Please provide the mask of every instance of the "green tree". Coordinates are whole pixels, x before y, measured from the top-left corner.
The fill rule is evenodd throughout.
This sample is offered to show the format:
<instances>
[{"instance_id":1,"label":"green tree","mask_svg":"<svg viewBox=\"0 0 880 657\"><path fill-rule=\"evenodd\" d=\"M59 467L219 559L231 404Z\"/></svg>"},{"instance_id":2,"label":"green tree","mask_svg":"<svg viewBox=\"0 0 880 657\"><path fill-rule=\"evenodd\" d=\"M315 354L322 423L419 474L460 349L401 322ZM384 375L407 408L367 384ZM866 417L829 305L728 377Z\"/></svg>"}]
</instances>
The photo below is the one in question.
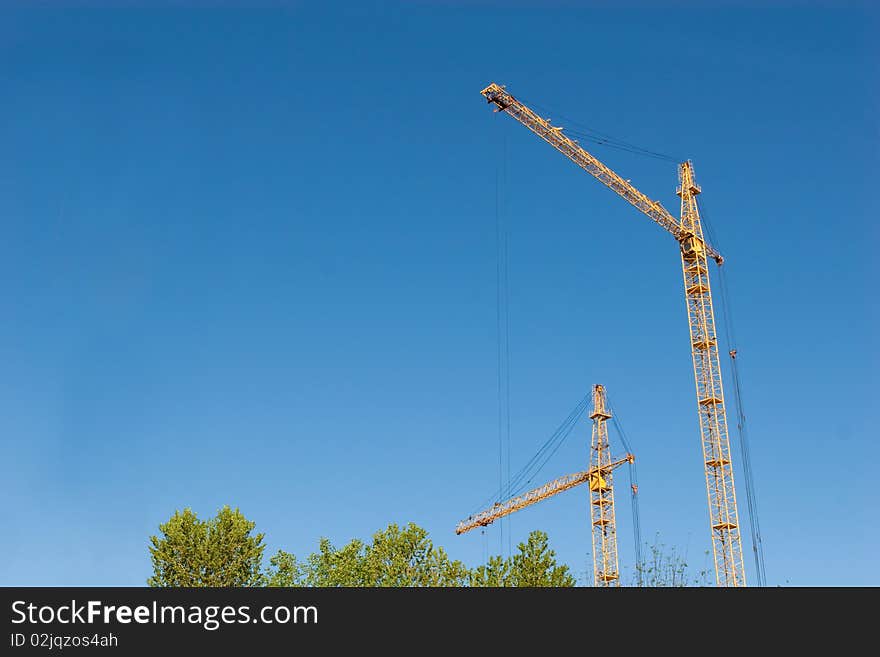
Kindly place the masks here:
<instances>
[{"instance_id":1,"label":"green tree","mask_svg":"<svg viewBox=\"0 0 880 657\"><path fill-rule=\"evenodd\" d=\"M504 587L575 586L575 581L567 566L557 564L555 552L549 548L547 534L534 531L511 558L491 557L487 563L471 571L460 561L451 559L443 548L434 545L426 530L412 523L402 527L392 523L365 542L355 539L338 549L326 538L320 539L317 551L302 560L282 549L272 556L266 569L262 569L264 534L254 533L255 525L236 509L225 506L211 519L202 521L188 508L176 513L160 527L160 536L150 536L150 553L154 574L146 581L153 587L230 586L312 587L446 587L453 586Z\"/></svg>"},{"instance_id":2,"label":"green tree","mask_svg":"<svg viewBox=\"0 0 880 657\"><path fill-rule=\"evenodd\" d=\"M567 565L557 565L555 551L549 548L549 541L546 533L539 531L534 531L529 534L526 543L520 543L518 547L519 553L514 555L510 571L510 576L514 586L527 587L552 587L575 586L575 578L570 572Z\"/></svg>"},{"instance_id":3,"label":"green tree","mask_svg":"<svg viewBox=\"0 0 880 657\"><path fill-rule=\"evenodd\" d=\"M265 585L269 587L292 587L305 586L307 582L307 566L297 560L296 556L280 549L274 556L270 558L270 565L266 571L264 581Z\"/></svg>"},{"instance_id":4,"label":"green tree","mask_svg":"<svg viewBox=\"0 0 880 657\"><path fill-rule=\"evenodd\" d=\"M476 587L490 587L513 586L510 582L510 559L504 559L500 556L490 556L487 564L479 566L470 572L468 582L469 586Z\"/></svg>"},{"instance_id":5,"label":"green tree","mask_svg":"<svg viewBox=\"0 0 880 657\"><path fill-rule=\"evenodd\" d=\"M320 538L318 552L309 555L306 565L306 576L305 581L308 586L319 587L353 587L366 586L363 571L363 543L356 538L340 549L335 548L327 538Z\"/></svg>"},{"instance_id":6,"label":"green tree","mask_svg":"<svg viewBox=\"0 0 880 657\"><path fill-rule=\"evenodd\" d=\"M442 547L435 547L430 539L426 530L411 523L401 529L395 524L390 524L386 529L375 534L372 543L365 547L363 575L367 586L416 586L420 587L455 586L463 584L467 576L467 568L459 561L451 561Z\"/></svg>"},{"instance_id":7,"label":"green tree","mask_svg":"<svg viewBox=\"0 0 880 657\"><path fill-rule=\"evenodd\" d=\"M224 506L213 519L202 521L188 508L182 512L176 511L167 522L159 526L161 536L151 536L149 549L154 573L147 581L150 587L194 587L257 586L266 583L261 570L264 547L262 533L252 535L255 525L236 509Z\"/></svg>"},{"instance_id":8,"label":"green tree","mask_svg":"<svg viewBox=\"0 0 880 657\"><path fill-rule=\"evenodd\" d=\"M518 552L508 559L503 559L499 556L491 557L486 565L480 566L471 572L468 581L471 587L570 587L575 586L576 580L567 566L557 564L555 552L549 548L549 540L547 534L541 531L532 531L526 541L518 545Z\"/></svg>"},{"instance_id":9,"label":"green tree","mask_svg":"<svg viewBox=\"0 0 880 657\"><path fill-rule=\"evenodd\" d=\"M327 538L321 539L318 551L307 558L304 581L308 586L325 587L401 587L462 586L467 580L468 570L460 561L450 560L444 549L434 546L426 530L411 523L402 528L395 524L390 524L386 529L376 533L369 544L355 539L340 549L335 548Z\"/></svg>"}]
</instances>

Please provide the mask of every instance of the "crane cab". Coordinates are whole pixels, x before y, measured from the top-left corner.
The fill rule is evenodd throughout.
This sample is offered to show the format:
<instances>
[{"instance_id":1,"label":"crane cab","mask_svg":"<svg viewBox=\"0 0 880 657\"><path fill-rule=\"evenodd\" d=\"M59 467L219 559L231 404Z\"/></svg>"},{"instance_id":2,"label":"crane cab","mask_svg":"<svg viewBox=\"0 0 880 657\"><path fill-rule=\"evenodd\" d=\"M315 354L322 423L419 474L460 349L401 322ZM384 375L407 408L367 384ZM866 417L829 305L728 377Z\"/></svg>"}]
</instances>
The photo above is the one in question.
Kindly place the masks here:
<instances>
[{"instance_id":1,"label":"crane cab","mask_svg":"<svg viewBox=\"0 0 880 657\"><path fill-rule=\"evenodd\" d=\"M701 257L705 257L705 246L702 240L694 235L687 235L680 243L682 252L685 260L688 261L694 261Z\"/></svg>"}]
</instances>

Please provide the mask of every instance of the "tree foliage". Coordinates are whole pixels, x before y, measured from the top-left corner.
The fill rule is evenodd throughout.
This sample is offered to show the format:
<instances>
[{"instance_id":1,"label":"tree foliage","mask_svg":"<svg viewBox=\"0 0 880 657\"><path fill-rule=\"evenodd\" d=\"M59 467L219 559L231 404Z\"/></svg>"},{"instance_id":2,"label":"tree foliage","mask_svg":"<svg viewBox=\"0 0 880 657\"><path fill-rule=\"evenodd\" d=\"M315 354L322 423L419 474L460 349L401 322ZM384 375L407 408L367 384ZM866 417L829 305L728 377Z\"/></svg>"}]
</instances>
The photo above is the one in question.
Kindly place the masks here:
<instances>
[{"instance_id":1,"label":"tree foliage","mask_svg":"<svg viewBox=\"0 0 880 657\"><path fill-rule=\"evenodd\" d=\"M265 581L261 572L264 534L252 534L256 524L248 520L236 509L225 506L211 519L202 521L188 508L181 512L177 511L167 522L159 526L161 536L151 536L149 549L154 573L146 582L154 587L210 587L260 585Z\"/></svg>"},{"instance_id":2,"label":"tree foliage","mask_svg":"<svg viewBox=\"0 0 880 657\"><path fill-rule=\"evenodd\" d=\"M460 561L450 559L444 548L434 545L426 530L412 523L401 527L393 523L373 535L368 543L355 538L338 549L326 538L320 539L317 550L303 559L281 549L272 556L265 571L262 566L264 547L262 533L254 534L255 525L237 510L225 505L212 519L202 521L188 508L174 514L167 522L159 526L160 536L150 536L150 552L154 573L147 581L151 586L377 587L569 587L577 584L568 566L557 562L556 553L550 548L547 533L533 530L511 557L491 556L486 563L470 569ZM649 548L649 557L636 567L630 582L633 586L668 587L709 585L708 568L692 574L685 558L656 540Z\"/></svg>"},{"instance_id":3,"label":"tree foliage","mask_svg":"<svg viewBox=\"0 0 880 657\"><path fill-rule=\"evenodd\" d=\"M337 550L326 537L320 541L318 551L309 556L304 569L304 576L300 581L308 586L323 587L405 587L460 586L465 583L468 573L467 568L459 561L450 560L444 549L434 546L426 530L412 523L402 528L395 524L390 524L386 529L376 533L369 544L356 539Z\"/></svg>"},{"instance_id":4,"label":"tree foliage","mask_svg":"<svg viewBox=\"0 0 880 657\"><path fill-rule=\"evenodd\" d=\"M512 586L510 575L510 559L505 559L500 556L490 556L487 563L479 566L470 572L468 584L473 587L491 587Z\"/></svg>"},{"instance_id":5,"label":"tree foliage","mask_svg":"<svg viewBox=\"0 0 880 657\"><path fill-rule=\"evenodd\" d=\"M307 570L306 565L298 561L296 556L280 549L275 555L270 558L270 564L265 573L264 578L265 585L269 587L294 587L306 585Z\"/></svg>"},{"instance_id":6,"label":"tree foliage","mask_svg":"<svg viewBox=\"0 0 880 657\"><path fill-rule=\"evenodd\" d=\"M577 582L567 566L557 564L555 553L549 546L549 540L547 534L541 531L532 531L526 541L518 545L518 552L509 558L503 560L501 556L490 557L488 563L478 567L470 573L469 586L484 587L574 587Z\"/></svg>"}]
</instances>

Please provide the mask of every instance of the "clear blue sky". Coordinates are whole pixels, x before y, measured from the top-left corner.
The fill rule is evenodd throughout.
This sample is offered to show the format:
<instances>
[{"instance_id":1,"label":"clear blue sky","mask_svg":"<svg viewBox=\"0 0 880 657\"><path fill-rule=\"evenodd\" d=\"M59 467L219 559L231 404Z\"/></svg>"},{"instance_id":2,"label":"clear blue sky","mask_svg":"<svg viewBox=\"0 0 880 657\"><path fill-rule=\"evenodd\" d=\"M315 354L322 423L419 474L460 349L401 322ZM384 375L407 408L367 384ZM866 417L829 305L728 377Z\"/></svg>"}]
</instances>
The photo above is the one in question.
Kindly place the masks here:
<instances>
[{"instance_id":1,"label":"clear blue sky","mask_svg":"<svg viewBox=\"0 0 880 657\"><path fill-rule=\"evenodd\" d=\"M425 2L407 8L261 11L3 12L0 26L3 102L0 106L0 282L0 379L4 539L0 545L0 585L140 585L150 573L146 539L174 510L189 506L205 517L229 503L257 522L270 546L305 555L323 535L338 543L367 537L390 522L418 522L455 557L472 564L499 548L499 529L455 537L453 526L498 486L495 179L504 162L508 181L502 195L509 229L511 453L514 471L529 458L594 382L605 383L638 457L644 538L677 546L702 566L709 534L678 251L672 237L506 116L492 113L477 92L492 80L554 112L650 149L692 160L719 246L727 257L770 585L880 584L877 562L877 257L878 99L877 14L864 9L606 11L576 7L500 9ZM511 517L514 541L538 527L580 576L590 567L586 490L574 490ZM594 153L675 212L675 164L596 147ZM590 427L585 420L539 476L543 480L584 468ZM631 519L625 502L618 510L622 562L632 565Z\"/></svg>"}]
</instances>

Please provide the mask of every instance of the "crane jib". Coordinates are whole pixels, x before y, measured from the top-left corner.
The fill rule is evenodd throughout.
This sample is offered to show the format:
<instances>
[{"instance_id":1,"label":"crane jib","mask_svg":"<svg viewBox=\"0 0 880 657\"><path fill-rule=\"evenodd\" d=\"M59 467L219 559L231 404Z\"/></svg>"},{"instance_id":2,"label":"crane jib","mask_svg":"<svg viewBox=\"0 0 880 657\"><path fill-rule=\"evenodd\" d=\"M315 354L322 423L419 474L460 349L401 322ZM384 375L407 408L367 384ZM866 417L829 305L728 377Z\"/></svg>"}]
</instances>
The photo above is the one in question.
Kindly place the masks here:
<instances>
[{"instance_id":1,"label":"crane jib","mask_svg":"<svg viewBox=\"0 0 880 657\"><path fill-rule=\"evenodd\" d=\"M496 503L490 508L473 515L459 523L456 529L456 534L461 534L480 526L486 526L498 519L564 491L604 475L606 470L611 470L625 463L633 463L635 458L632 454L628 454L613 461L602 468L595 468L561 477L546 484L503 502Z\"/></svg>"},{"instance_id":2,"label":"crane jib","mask_svg":"<svg viewBox=\"0 0 880 657\"><path fill-rule=\"evenodd\" d=\"M696 237L684 228L676 218L658 202L649 198L565 135L561 127L554 126L547 120L537 115L497 84L493 83L480 91L489 104L494 103L497 107L496 111L505 112L546 141L579 166L610 188L675 237L682 246L686 240L692 240ZM700 245L719 266L724 262L720 253L706 242L700 239Z\"/></svg>"}]
</instances>

